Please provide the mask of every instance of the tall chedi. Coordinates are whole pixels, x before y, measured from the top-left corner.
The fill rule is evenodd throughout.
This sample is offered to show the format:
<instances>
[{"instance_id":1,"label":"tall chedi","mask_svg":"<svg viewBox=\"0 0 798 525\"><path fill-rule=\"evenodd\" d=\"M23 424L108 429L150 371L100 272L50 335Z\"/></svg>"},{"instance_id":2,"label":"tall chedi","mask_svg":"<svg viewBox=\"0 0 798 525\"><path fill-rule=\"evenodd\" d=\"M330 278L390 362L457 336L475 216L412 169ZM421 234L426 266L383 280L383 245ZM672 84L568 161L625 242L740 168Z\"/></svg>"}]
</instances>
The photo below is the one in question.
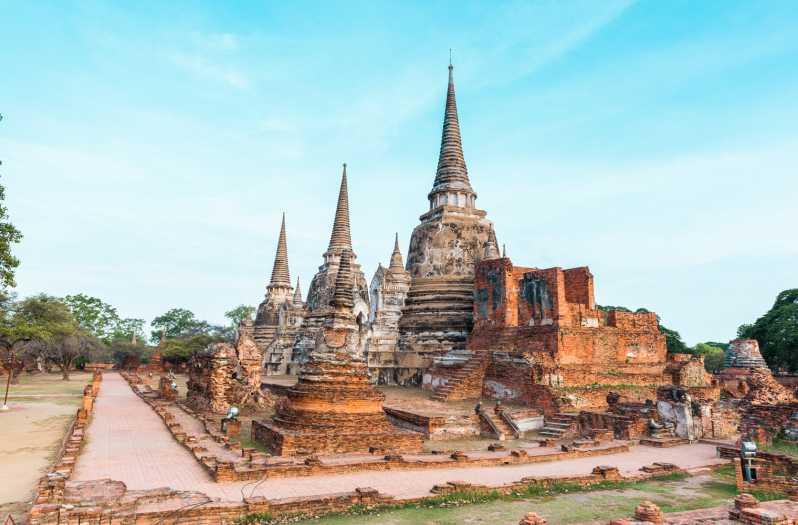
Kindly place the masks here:
<instances>
[{"instance_id":1,"label":"tall chedi","mask_svg":"<svg viewBox=\"0 0 798 525\"><path fill-rule=\"evenodd\" d=\"M406 268L412 279L411 286L399 325L399 355L408 367L415 366L417 381L421 372L431 364L433 357L464 349L467 336L473 323L474 266L483 258L490 241L497 245L492 223L486 219L486 212L475 208L476 194L470 183L463 153L453 77L453 66L450 64L440 152L436 175L432 189L428 195L429 210L419 218L421 222L412 232Z\"/></svg>"},{"instance_id":2,"label":"tall chedi","mask_svg":"<svg viewBox=\"0 0 798 525\"><path fill-rule=\"evenodd\" d=\"M341 182L329 245L323 256L324 260L310 284L305 315L302 326L297 335L294 343L289 373L298 373L301 365L307 361L309 353L313 350L316 336L323 324L325 316L331 311L331 303L336 287L336 278L342 255L345 251L349 252L352 277L353 304L351 308L354 319L360 329L365 331L369 313L369 304L368 289L365 278L352 247L349 213L348 186L346 164L344 164ZM362 343L365 345L365 336Z\"/></svg>"},{"instance_id":3,"label":"tall chedi","mask_svg":"<svg viewBox=\"0 0 798 525\"><path fill-rule=\"evenodd\" d=\"M257 344L261 349L265 349L275 337L281 316L280 311L284 309L291 304L293 289L291 285L288 263L286 235L285 228L285 214L283 213L276 252L270 281L266 288L265 298L260 304L257 311L253 329L253 336Z\"/></svg>"}]
</instances>

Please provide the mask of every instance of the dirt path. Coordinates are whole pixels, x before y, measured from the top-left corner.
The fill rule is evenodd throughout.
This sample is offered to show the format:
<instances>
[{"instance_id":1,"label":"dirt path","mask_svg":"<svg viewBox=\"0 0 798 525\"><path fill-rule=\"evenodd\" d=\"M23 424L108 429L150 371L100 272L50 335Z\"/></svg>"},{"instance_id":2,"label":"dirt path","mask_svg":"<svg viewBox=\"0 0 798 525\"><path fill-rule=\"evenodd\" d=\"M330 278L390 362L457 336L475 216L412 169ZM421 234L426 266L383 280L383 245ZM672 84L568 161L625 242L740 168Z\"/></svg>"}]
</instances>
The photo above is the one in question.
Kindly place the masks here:
<instances>
[{"instance_id":1,"label":"dirt path","mask_svg":"<svg viewBox=\"0 0 798 525\"><path fill-rule=\"evenodd\" d=\"M177 443L151 408L135 395L127 384L118 374L108 372L105 376L88 434L88 441L77 463L73 480L108 478L124 481L131 490L167 487L182 490L196 490L224 500L240 500L243 491L248 496L252 493L253 483L214 483L185 448ZM548 463L514 466L407 471L366 472L350 474L266 480L255 488L254 494L274 498L314 495L351 490L357 487L371 487L400 499L427 495L432 486L452 480L462 480L480 484L497 485L516 481L525 476L564 476L589 474L599 463L617 466L623 474L635 474L641 466L657 461L671 462L686 468L724 462L715 457L714 446L698 444L667 449L636 447L631 452L602 457L581 458Z\"/></svg>"},{"instance_id":2,"label":"dirt path","mask_svg":"<svg viewBox=\"0 0 798 525\"><path fill-rule=\"evenodd\" d=\"M12 385L9 397L9 412L0 412L0 512L11 510L18 518L17 508L23 508L30 501L38 479L48 468L60 446L66 430L81 400L81 393L89 375L82 373L74 373L69 381L63 381L60 374L23 375L19 384ZM10 502L19 502L13 506Z\"/></svg>"}]
</instances>

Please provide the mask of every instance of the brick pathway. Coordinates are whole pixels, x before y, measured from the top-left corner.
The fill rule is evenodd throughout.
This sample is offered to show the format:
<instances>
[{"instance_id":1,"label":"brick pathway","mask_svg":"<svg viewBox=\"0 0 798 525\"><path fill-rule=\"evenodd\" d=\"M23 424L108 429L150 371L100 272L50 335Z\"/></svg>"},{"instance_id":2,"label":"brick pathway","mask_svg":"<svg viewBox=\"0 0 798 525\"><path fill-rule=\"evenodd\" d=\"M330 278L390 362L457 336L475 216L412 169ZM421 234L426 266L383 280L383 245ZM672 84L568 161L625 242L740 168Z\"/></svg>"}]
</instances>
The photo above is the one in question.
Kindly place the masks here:
<instances>
[{"instance_id":1,"label":"brick pathway","mask_svg":"<svg viewBox=\"0 0 798 525\"><path fill-rule=\"evenodd\" d=\"M303 496L352 490L357 487L372 487L384 493L400 498L418 497L428 494L433 485L458 480L481 484L496 485L516 481L525 476L565 476L589 474L593 467L602 464L614 465L624 474L635 474L641 466L657 461L674 463L684 468L689 468L726 462L715 458L715 446L700 444L663 449L637 447L627 453L527 465L473 468L456 468L414 471L389 471L266 480L255 488L253 483L214 483L185 448L176 442L153 410L134 394L125 381L117 373L105 373L88 434L88 441L77 463L73 479L82 480L109 478L125 482L130 490L163 487L199 491L224 500L239 500L243 491L248 497L254 488L255 494L271 498Z\"/></svg>"}]
</instances>

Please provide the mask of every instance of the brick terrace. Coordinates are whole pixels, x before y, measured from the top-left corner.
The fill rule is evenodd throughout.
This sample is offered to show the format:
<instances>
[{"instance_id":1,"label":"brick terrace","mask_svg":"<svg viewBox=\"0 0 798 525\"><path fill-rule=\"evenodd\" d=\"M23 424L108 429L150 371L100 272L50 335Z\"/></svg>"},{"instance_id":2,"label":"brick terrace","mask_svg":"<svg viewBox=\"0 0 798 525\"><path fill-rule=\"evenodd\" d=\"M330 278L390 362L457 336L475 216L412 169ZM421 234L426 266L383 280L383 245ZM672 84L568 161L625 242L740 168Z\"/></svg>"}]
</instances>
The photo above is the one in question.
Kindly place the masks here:
<instances>
[{"instance_id":1,"label":"brick terrace","mask_svg":"<svg viewBox=\"0 0 798 525\"><path fill-rule=\"evenodd\" d=\"M83 481L107 478L123 481L130 490L169 487L174 489L198 491L228 501L240 501L243 488L249 497L253 485L242 482L215 483L185 448L175 441L158 416L136 395L117 373L106 373L96 404L94 416L88 430L88 440L76 464L73 480ZM611 459L592 457L526 465L479 468L456 468L416 471L365 472L350 474L266 480L254 490L254 495L275 498L316 495L368 486L398 498L411 498L429 495L432 486L454 480L494 486L512 482L528 476L572 476L589 474L596 465L609 461L624 475L637 474L640 467L657 461L670 462L687 469L727 461L716 458L714 446L699 444L662 450L646 447L636 447L630 452L612 455Z\"/></svg>"}]
</instances>

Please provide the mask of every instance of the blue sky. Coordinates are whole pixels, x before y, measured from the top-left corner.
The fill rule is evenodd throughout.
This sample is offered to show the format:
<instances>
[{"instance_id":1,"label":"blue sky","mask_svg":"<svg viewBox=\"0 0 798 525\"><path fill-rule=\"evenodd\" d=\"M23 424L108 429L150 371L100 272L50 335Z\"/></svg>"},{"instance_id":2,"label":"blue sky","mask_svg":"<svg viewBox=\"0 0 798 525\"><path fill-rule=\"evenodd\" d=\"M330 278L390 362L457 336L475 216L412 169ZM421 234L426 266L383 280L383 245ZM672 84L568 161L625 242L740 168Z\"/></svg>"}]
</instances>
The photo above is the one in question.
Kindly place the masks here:
<instances>
[{"instance_id":1,"label":"blue sky","mask_svg":"<svg viewBox=\"0 0 798 525\"><path fill-rule=\"evenodd\" d=\"M150 319L171 307L186 307L210 322L223 322L223 311L241 303L258 304L270 275L281 213L286 212L290 270L302 279L305 292L328 241L342 162L348 163L353 241L367 276L389 259L395 230L404 250L426 204L437 161L449 52L452 47L464 150L473 186L514 263L525 266L591 266L598 303L653 309L689 343L734 338L736 327L765 313L780 290L798 286L798 32L798 13L793 2L678 1L416 2L0 2L3 29L0 39L0 156L9 212L26 237L19 247L18 293L89 293L112 303L124 316Z\"/></svg>"}]
</instances>

